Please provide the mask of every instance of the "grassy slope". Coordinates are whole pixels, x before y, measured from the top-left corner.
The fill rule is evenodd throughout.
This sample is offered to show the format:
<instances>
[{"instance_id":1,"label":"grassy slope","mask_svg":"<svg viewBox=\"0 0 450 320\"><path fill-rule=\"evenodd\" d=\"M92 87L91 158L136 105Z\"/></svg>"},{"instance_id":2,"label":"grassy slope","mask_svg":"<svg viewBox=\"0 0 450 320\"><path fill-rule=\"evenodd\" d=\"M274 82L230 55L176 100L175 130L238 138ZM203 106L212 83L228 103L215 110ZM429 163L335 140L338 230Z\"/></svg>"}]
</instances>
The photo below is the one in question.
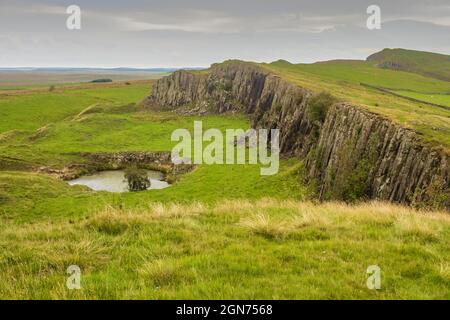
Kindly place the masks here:
<instances>
[{"instance_id":1,"label":"grassy slope","mask_svg":"<svg viewBox=\"0 0 450 320\"><path fill-rule=\"evenodd\" d=\"M96 103L107 102L128 103L135 102L143 97L144 92L148 93L150 82L138 82L131 86L123 86L115 87L91 85L92 89L87 89L61 90L57 92L39 91L35 93L8 95L0 96L0 115L2 119L0 123L0 134L10 130L35 130L47 124L62 120L67 117L76 114L92 104Z\"/></svg>"},{"instance_id":2,"label":"grassy slope","mask_svg":"<svg viewBox=\"0 0 450 320\"><path fill-rule=\"evenodd\" d=\"M288 199L304 199L308 192L301 184L301 163L292 159L282 161L280 174L261 178L258 166L201 166L169 188L138 193L117 194L94 192L80 186L72 187L48 175L16 171L0 171L0 240L1 298L434 298L449 298L449 216L438 213L424 215L409 209L381 204L352 207L335 204L318 205L297 202ZM165 113L145 114L121 107L123 103L139 100L147 94L149 88L132 86L120 88L101 88L53 93L51 101L71 93L79 97L82 103L65 103L60 105L62 115L51 121L36 116L42 109L23 104L29 114L16 123L23 131L20 135L9 134L0 139L1 153L44 164L62 165L78 159L66 154L73 151L165 150L171 147L168 136L174 127L191 127L194 118L184 118ZM247 127L248 121L241 117L202 116L205 127ZM375 292L366 288L366 267L377 263L383 270L383 290ZM67 265L78 264L82 269L82 291L70 291L65 288ZM90 102L91 97L98 104L94 112L78 115ZM30 96L16 96L18 100L44 99L48 93L41 92ZM2 101L13 120L16 115L6 102ZM15 101L17 110L21 108L21 101ZM280 200L264 200L265 196Z\"/></svg>"},{"instance_id":3,"label":"grassy slope","mask_svg":"<svg viewBox=\"0 0 450 320\"><path fill-rule=\"evenodd\" d=\"M0 145L3 155L15 158L26 158L41 164L50 164L56 166L62 166L73 160L73 153L86 152L150 151L170 151L177 142L171 142L171 134L175 129L182 128L192 130L195 117L181 117L166 113L158 113L152 114L137 112L123 113L108 105L103 112L90 113L79 117L75 116L59 122L51 124L34 132L30 135L13 136L12 138L4 138ZM205 129L210 128L224 129L229 127L248 128L248 121L242 116L231 117L209 116L201 119Z\"/></svg>"},{"instance_id":4,"label":"grassy slope","mask_svg":"<svg viewBox=\"0 0 450 320\"><path fill-rule=\"evenodd\" d=\"M385 49L368 57L366 60L380 67L394 68L405 71L412 72L439 79L450 81L450 55L439 54L435 53L411 50L403 49Z\"/></svg>"},{"instance_id":5,"label":"grassy slope","mask_svg":"<svg viewBox=\"0 0 450 320\"><path fill-rule=\"evenodd\" d=\"M403 96L413 98L418 100L425 101L436 104L444 106L450 107L450 94L440 93L422 93L413 91L409 91L393 90L394 92Z\"/></svg>"},{"instance_id":6,"label":"grassy slope","mask_svg":"<svg viewBox=\"0 0 450 320\"><path fill-rule=\"evenodd\" d=\"M84 152L155 151L170 151L176 143L171 141L171 133L177 128L186 128L192 132L194 120L202 120L204 129L249 128L249 122L244 116L205 116L200 118L180 116L172 113L156 113L140 112L131 105L122 105L131 99L140 100L148 93L149 88L126 86L113 89L107 88L76 93L83 97L90 96L101 98L101 102L81 111L70 104L66 104L66 112L72 115L33 131L24 131L20 134L4 135L0 142L1 156L27 161L36 164L57 167L62 167L74 162L78 163L84 161L77 153ZM184 201L199 200L211 202L223 197L232 198L252 198L265 196L302 198L306 191L299 183L301 163L283 160L281 164L281 175L262 178L259 173L259 166L221 165L200 167L183 177L178 184L168 189L151 191L135 194L113 195L102 192L97 193L71 187L50 177L44 175L19 172L0 172L0 197L3 201L0 212L17 220L30 221L37 218L49 218L73 216L81 216L88 213L85 209L117 201L126 205L134 205L144 201ZM34 117L29 117L29 127L37 127ZM67 91L54 94L53 99L66 95ZM22 95L16 98L28 101L28 96ZM45 95L48 93L39 93L31 96ZM134 97L139 91L139 98Z\"/></svg>"},{"instance_id":7,"label":"grassy slope","mask_svg":"<svg viewBox=\"0 0 450 320\"><path fill-rule=\"evenodd\" d=\"M2 220L0 240L5 249L1 251L0 296L4 298L77 298L206 299L268 299L272 298L359 299L449 299L450 273L449 256L450 222L448 214L440 213L423 214L400 207L377 203L352 206L331 203L320 205L302 202L263 199L255 202L245 200L223 201L211 206L203 203L177 204L142 204L141 208L127 210L108 207L91 214L86 219L16 225ZM67 291L65 269L72 264L80 265L82 271L81 290ZM368 265L378 265L382 271L382 289L378 291L368 290L366 286Z\"/></svg>"},{"instance_id":8,"label":"grassy slope","mask_svg":"<svg viewBox=\"0 0 450 320\"><path fill-rule=\"evenodd\" d=\"M446 81L431 78L407 72L376 68L370 63L363 61L353 60L337 60L310 64L301 64L297 65L300 70L311 73L331 79L339 81L339 80L357 84L362 83L369 84L375 86L397 90L405 89L417 92L426 93L450 93L450 83Z\"/></svg>"},{"instance_id":9,"label":"grassy slope","mask_svg":"<svg viewBox=\"0 0 450 320\"><path fill-rule=\"evenodd\" d=\"M423 134L423 140L438 145L442 145L446 148L450 149L450 111L426 104L413 102L403 99L362 86L360 83L364 83L394 90L407 90L411 92L430 93L440 93L444 94L450 92L450 83L406 72L387 70L376 68L365 62L359 61L334 61L307 65L303 64L296 65L281 61L270 64L264 64L263 66L284 78L316 92L328 91L344 101L348 101L376 113L389 117L401 125L415 130Z\"/></svg>"}]
</instances>

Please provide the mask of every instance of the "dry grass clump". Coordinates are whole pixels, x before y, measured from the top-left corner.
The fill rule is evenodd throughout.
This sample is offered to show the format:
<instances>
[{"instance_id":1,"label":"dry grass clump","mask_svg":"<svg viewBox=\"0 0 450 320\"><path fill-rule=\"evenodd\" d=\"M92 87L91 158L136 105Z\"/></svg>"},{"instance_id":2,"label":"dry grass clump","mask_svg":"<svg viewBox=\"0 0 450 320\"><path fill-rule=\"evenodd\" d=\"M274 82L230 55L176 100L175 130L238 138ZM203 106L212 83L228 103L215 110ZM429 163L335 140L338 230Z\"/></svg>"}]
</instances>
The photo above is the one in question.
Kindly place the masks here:
<instances>
[{"instance_id":1,"label":"dry grass clump","mask_svg":"<svg viewBox=\"0 0 450 320\"><path fill-rule=\"evenodd\" d=\"M187 216L193 216L205 213L209 210L208 206L199 202L195 202L190 204L181 204L175 203L167 204L157 203L150 205L150 214L155 218L179 218Z\"/></svg>"},{"instance_id":2,"label":"dry grass clump","mask_svg":"<svg viewBox=\"0 0 450 320\"><path fill-rule=\"evenodd\" d=\"M151 282L154 287L159 287L168 285L172 284L176 281L179 276L178 268L174 262L167 259L157 259L143 264L142 267L138 269L138 274L145 279L147 279Z\"/></svg>"},{"instance_id":3,"label":"dry grass clump","mask_svg":"<svg viewBox=\"0 0 450 320\"><path fill-rule=\"evenodd\" d=\"M144 207L126 209L107 206L86 219L74 225L31 224L26 227L19 227L3 231L4 238L21 242L34 241L48 242L71 233L77 233L71 226L75 226L113 236L121 235L128 230L136 230L144 226L162 219L168 220L190 218L204 214L221 215L228 214L235 215L239 226L253 233L276 239L283 239L305 228L313 228L324 231L339 230L352 230L363 227L382 230L390 228L400 237L429 240L437 238L444 227L450 225L450 214L446 212L421 211L398 205L380 202L371 202L352 205L336 202L318 203L266 198L255 201L243 200L227 200L214 204L207 204L196 202L187 204L175 203L152 203Z\"/></svg>"},{"instance_id":4,"label":"dry grass clump","mask_svg":"<svg viewBox=\"0 0 450 320\"><path fill-rule=\"evenodd\" d=\"M360 228L365 225L374 229L393 228L399 237L412 237L416 239L432 240L437 238L442 229L443 224L450 224L450 214L443 212L422 211L394 204L375 201L353 205L337 202L330 202L319 204L308 202L286 201L271 199L262 199L252 204L247 201L227 202L226 205L231 205L232 211L239 212L246 216L241 218L240 225L253 233L276 239L283 239L304 227L314 227L322 230L331 229L350 230ZM272 216L280 211L286 211L288 215L277 216L276 220ZM225 210L223 203L218 207L221 212Z\"/></svg>"},{"instance_id":5,"label":"dry grass clump","mask_svg":"<svg viewBox=\"0 0 450 320\"><path fill-rule=\"evenodd\" d=\"M243 219L240 223L241 226L247 229L254 234L261 235L268 238L278 239L282 239L286 237L290 232L291 228L287 221L273 221L267 214L261 213Z\"/></svg>"},{"instance_id":6,"label":"dry grass clump","mask_svg":"<svg viewBox=\"0 0 450 320\"><path fill-rule=\"evenodd\" d=\"M169 204L157 203L151 203L148 207L129 209L124 209L107 206L95 214L85 222L85 226L92 229L112 235L118 235L129 229L138 228L143 225L151 222L157 219L165 219L170 218L174 219L198 215L204 213L208 210L208 206L201 203L184 204L173 203Z\"/></svg>"},{"instance_id":7,"label":"dry grass clump","mask_svg":"<svg viewBox=\"0 0 450 320\"><path fill-rule=\"evenodd\" d=\"M450 281L450 266L448 256L448 235L450 231L450 214L445 212L428 212L380 202L372 202L353 205L333 202L319 204L310 202L270 199L254 200L225 200L218 203L151 203L141 207L124 209L108 206L86 217L73 220L50 220L24 224L0 220L0 263L1 297L66 298L177 297L201 297L205 291L208 297L222 298L217 290L225 284L235 284L238 279L254 292L261 293L258 281L262 275L273 280L272 292L278 290L281 275L284 287L291 289L286 297L298 297L299 289L293 284L300 283L301 287L313 283L312 292L321 284L321 290L332 293L339 292L344 297L353 297L356 291L363 297L374 298L363 290L365 284L366 266L375 262L380 265L396 288L403 288L412 297L420 297L431 287L440 294L443 281ZM65 287L67 266L74 264L80 266L83 275L82 282L83 290L72 292ZM339 268L345 278L339 288L330 286L328 280ZM400 293L387 290L379 293L386 297L405 297ZM405 281L411 281L412 285L404 287Z\"/></svg>"},{"instance_id":8,"label":"dry grass clump","mask_svg":"<svg viewBox=\"0 0 450 320\"><path fill-rule=\"evenodd\" d=\"M77 257L77 252L91 252L93 256L101 255L90 235L91 230L114 238L130 231L138 231L160 221L182 222L184 226L197 227L194 217L207 214L218 217L225 214L235 216L231 221L237 221L236 225L252 234L259 235L269 239L281 240L293 237L304 238L304 232L315 232L315 236L307 236L308 239L331 237L362 239L369 236L382 237L385 231L390 229L389 236L406 241L417 241L421 242L438 241L440 234L450 226L450 214L442 212L421 211L397 205L380 202L371 202L352 205L336 202L318 203L271 199L261 199L256 201L242 200L227 200L214 204L207 204L196 202L187 204L173 203L152 203L144 207L129 209L116 208L108 206L81 221L62 224L40 223L4 228L2 238L8 241L13 241L33 245L38 244L48 252L60 252L70 250L72 258L82 259L81 254ZM76 243L63 245L64 249L57 248L60 238L70 238L77 239ZM79 229L87 231L87 233L80 233ZM87 245L78 248L82 243Z\"/></svg>"},{"instance_id":9,"label":"dry grass clump","mask_svg":"<svg viewBox=\"0 0 450 320\"><path fill-rule=\"evenodd\" d=\"M217 213L239 213L252 211L254 209L254 205L251 201L243 199L240 199L236 200L224 200L218 203L214 206L214 211Z\"/></svg>"}]
</instances>

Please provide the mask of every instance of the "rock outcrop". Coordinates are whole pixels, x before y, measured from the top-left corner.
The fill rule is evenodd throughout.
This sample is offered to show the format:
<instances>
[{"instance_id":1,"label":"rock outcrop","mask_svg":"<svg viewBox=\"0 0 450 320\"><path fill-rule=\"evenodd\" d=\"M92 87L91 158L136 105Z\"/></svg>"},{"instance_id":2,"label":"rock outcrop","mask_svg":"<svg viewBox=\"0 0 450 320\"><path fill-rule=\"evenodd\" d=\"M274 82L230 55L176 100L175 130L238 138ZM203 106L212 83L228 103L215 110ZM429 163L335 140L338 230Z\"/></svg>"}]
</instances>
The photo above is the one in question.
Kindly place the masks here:
<instances>
[{"instance_id":1,"label":"rock outcrop","mask_svg":"<svg viewBox=\"0 0 450 320\"><path fill-rule=\"evenodd\" d=\"M80 177L81 175L88 174L99 171L123 169L135 165L145 169L161 171L165 174L165 180L169 182L174 182L180 175L194 170L195 165L185 164L179 164L175 165L171 160L171 156L170 152L120 152L116 153L80 153L87 160L82 163L71 164L61 169L57 169L44 166L34 168L34 171L53 175L63 180L71 180Z\"/></svg>"},{"instance_id":2,"label":"rock outcrop","mask_svg":"<svg viewBox=\"0 0 450 320\"><path fill-rule=\"evenodd\" d=\"M253 128L280 128L280 144L281 152L286 155L299 157L305 160L305 180L316 185L318 194L321 199L341 199L348 200L362 198L388 200L393 202L450 207L450 155L445 151L436 149L421 142L419 135L411 130L403 128L388 119L359 107L343 103L331 105L323 121L313 120L308 110L313 93L285 80L255 64L236 61L231 61L214 65L206 72L196 72L179 71L156 82L150 96L143 101L144 105L150 108L172 109L178 112L194 114L236 112L242 112L251 116Z\"/></svg>"}]
</instances>

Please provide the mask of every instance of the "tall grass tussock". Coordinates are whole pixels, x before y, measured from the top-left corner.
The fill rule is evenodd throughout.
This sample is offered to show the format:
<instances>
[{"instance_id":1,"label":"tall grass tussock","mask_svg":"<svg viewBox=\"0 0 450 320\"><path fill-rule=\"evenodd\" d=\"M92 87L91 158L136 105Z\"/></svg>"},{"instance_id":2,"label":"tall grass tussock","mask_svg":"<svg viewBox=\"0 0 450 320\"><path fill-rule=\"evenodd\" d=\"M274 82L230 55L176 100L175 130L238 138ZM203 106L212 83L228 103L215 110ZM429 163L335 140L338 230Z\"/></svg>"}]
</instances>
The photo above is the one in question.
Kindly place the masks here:
<instances>
[{"instance_id":1,"label":"tall grass tussock","mask_svg":"<svg viewBox=\"0 0 450 320\"><path fill-rule=\"evenodd\" d=\"M0 253L1 280L0 297L4 299L15 298L81 298L287 298L449 298L450 277L449 254L450 215L446 212L422 211L388 203L374 202L351 205L332 202L320 204L300 201L267 198L258 200L226 200L211 204L195 202L189 204L173 203L150 203L142 207L122 208L109 205L89 215L73 220L54 222L13 223L2 220L0 242L4 249ZM369 291L365 285L367 265L379 264L383 273L383 289L378 291ZM82 271L82 289L70 291L65 286L67 267L73 264L79 265Z\"/></svg>"}]
</instances>

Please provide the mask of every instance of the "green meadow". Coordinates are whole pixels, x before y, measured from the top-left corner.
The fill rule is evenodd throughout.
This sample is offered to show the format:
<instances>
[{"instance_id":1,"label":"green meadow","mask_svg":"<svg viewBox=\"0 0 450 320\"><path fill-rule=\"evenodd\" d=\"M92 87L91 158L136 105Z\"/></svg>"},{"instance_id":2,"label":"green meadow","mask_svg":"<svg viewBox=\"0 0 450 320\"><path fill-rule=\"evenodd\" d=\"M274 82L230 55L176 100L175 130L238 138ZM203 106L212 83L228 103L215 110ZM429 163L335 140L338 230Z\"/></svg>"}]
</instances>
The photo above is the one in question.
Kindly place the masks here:
<instances>
[{"instance_id":1,"label":"green meadow","mask_svg":"<svg viewBox=\"0 0 450 320\"><path fill-rule=\"evenodd\" d=\"M403 96L423 101L425 101L436 104L449 107L450 109L450 93L423 93L412 91L402 91L396 90L394 92Z\"/></svg>"},{"instance_id":2,"label":"green meadow","mask_svg":"<svg viewBox=\"0 0 450 320\"><path fill-rule=\"evenodd\" d=\"M57 168L84 161L82 152L170 151L176 142L169 141L172 131L179 128L192 129L194 120L202 120L204 129L249 128L249 120L241 115L180 116L174 113L143 110L135 105L150 92L151 83L133 82L115 87L88 85L67 88L59 87L54 91L40 90L0 96L0 165L0 295L0 299L220 299L413 299L450 299L450 216L443 212L428 212L382 203L343 204L339 203L315 203L310 189L303 184L303 163L297 159L281 159L279 174L261 177L258 165L200 165L166 189L120 194L93 191L83 186L71 186L53 176L20 167L20 163ZM379 265L382 271L382 290L369 290L366 285L369 265ZM66 268L77 264L81 269L81 290L68 290ZM305 72L290 67L287 77L298 77ZM447 119L444 111L434 109L429 116ZM378 96L371 92L363 97L375 100ZM338 88L334 82L328 88Z\"/></svg>"}]
</instances>

